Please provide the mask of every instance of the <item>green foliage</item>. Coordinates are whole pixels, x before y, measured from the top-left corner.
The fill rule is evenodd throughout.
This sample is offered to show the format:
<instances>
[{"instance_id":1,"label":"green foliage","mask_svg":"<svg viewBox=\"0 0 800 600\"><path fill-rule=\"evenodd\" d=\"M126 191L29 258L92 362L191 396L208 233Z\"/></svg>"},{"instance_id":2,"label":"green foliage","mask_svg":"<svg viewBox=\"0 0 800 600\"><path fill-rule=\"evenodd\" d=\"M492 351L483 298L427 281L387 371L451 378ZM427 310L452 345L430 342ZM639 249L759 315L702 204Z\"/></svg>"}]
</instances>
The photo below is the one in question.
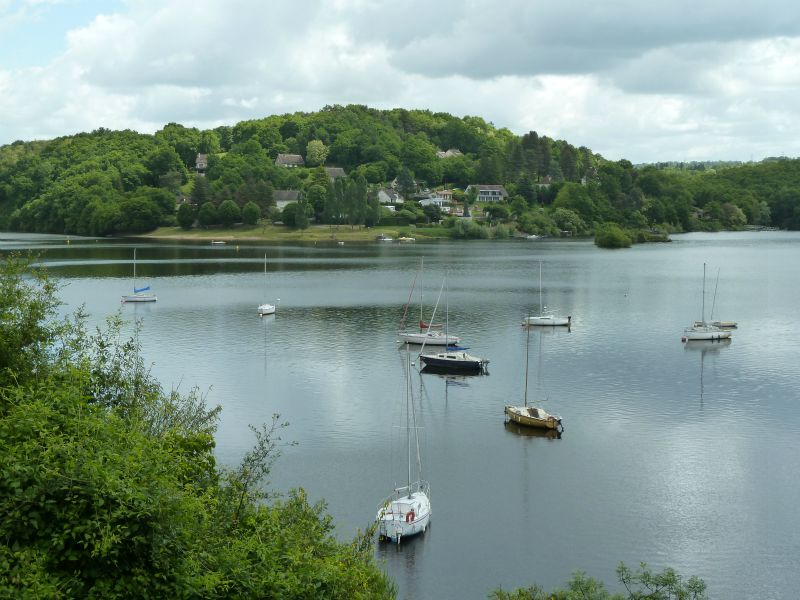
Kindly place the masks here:
<instances>
[{"instance_id":1,"label":"green foliage","mask_svg":"<svg viewBox=\"0 0 800 600\"><path fill-rule=\"evenodd\" d=\"M706 585L702 580L693 575L684 583L681 577L670 567L659 573L652 572L643 562L638 570L632 571L621 562L617 568L618 581L625 589L625 593L610 593L602 582L592 578L579 570L573 573L565 588L560 588L547 592L537 585L510 591L499 589L492 591L489 595L490 600L707 600Z\"/></svg>"},{"instance_id":2,"label":"green foliage","mask_svg":"<svg viewBox=\"0 0 800 600\"><path fill-rule=\"evenodd\" d=\"M597 226L595 232L595 243L598 247L605 248L626 248L632 246L632 239L624 230L614 223L604 223Z\"/></svg>"},{"instance_id":3,"label":"green foliage","mask_svg":"<svg viewBox=\"0 0 800 600\"><path fill-rule=\"evenodd\" d=\"M612 222L634 229L665 225L672 231L739 229L749 225L769 225L800 230L800 160L771 159L758 164L710 163L666 163L634 167L628 160L608 161L586 149L530 131L520 138L477 117L461 117L421 110L377 110L358 105L334 106L315 112L273 116L203 131L170 122L152 136L103 130L42 142L18 143L0 147L0 227L23 231L102 235L141 230L172 222L174 212L141 189L147 187L177 194L181 193L198 151L209 155L205 177L196 176L190 194L197 207L211 200L218 206L230 198L241 207L252 200L265 212L272 205L272 189L310 190L316 184L326 189L326 201L308 198L318 222L358 224L376 221L363 201L327 191L328 182L313 172L328 160L344 168L355 181L362 177L371 186L383 185L397 177L401 193L408 199L416 190L415 179L430 187L441 182L463 188L476 183L503 183L512 196L520 196L530 208L537 205L573 211L585 225L573 222L562 229L578 236L588 233L587 223ZM278 152L304 153L310 168L286 169L273 165ZM520 203L512 203L512 214L518 229L531 228L530 216ZM439 159L436 150L456 148L463 154ZM135 204L156 202L160 215L149 206L129 216Z\"/></svg>"},{"instance_id":4,"label":"green foliage","mask_svg":"<svg viewBox=\"0 0 800 600\"><path fill-rule=\"evenodd\" d=\"M88 335L83 314L62 322L52 320L51 312L59 303L54 288L43 271L31 271L28 262L13 256L0 265L0 349L0 440L0 597L17 598L197 598L393 598L394 586L375 564L370 532L347 543L338 542L324 504L310 505L301 489L282 501L263 487L284 444L278 432L285 426L276 415L271 424L253 429L257 442L236 469L219 469L214 459L213 447L219 409L208 409L194 390L187 395L164 392L142 361L136 341L120 341L121 319L110 319L106 329Z\"/></svg>"},{"instance_id":5,"label":"green foliage","mask_svg":"<svg viewBox=\"0 0 800 600\"><path fill-rule=\"evenodd\" d=\"M198 212L198 222L202 227L206 228L219 222L219 217L217 209L212 202L207 202L201 206Z\"/></svg>"},{"instance_id":6,"label":"green foliage","mask_svg":"<svg viewBox=\"0 0 800 600\"><path fill-rule=\"evenodd\" d=\"M255 202L249 201L243 208L241 212L242 220L244 224L249 225L255 225L258 221L261 216L261 210Z\"/></svg>"},{"instance_id":7,"label":"green foliage","mask_svg":"<svg viewBox=\"0 0 800 600\"><path fill-rule=\"evenodd\" d=\"M177 213L177 220L180 227L185 230L190 230L195 220L194 209L188 203L184 203L179 206Z\"/></svg>"},{"instance_id":8,"label":"green foliage","mask_svg":"<svg viewBox=\"0 0 800 600\"><path fill-rule=\"evenodd\" d=\"M329 150L321 140L310 140L306 147L306 163L310 166L315 166L324 165L326 159L328 154Z\"/></svg>"},{"instance_id":9,"label":"green foliage","mask_svg":"<svg viewBox=\"0 0 800 600\"><path fill-rule=\"evenodd\" d=\"M229 199L221 203L217 210L219 220L224 226L229 228L235 223L240 221L241 217L241 211L238 205L234 201Z\"/></svg>"}]
</instances>

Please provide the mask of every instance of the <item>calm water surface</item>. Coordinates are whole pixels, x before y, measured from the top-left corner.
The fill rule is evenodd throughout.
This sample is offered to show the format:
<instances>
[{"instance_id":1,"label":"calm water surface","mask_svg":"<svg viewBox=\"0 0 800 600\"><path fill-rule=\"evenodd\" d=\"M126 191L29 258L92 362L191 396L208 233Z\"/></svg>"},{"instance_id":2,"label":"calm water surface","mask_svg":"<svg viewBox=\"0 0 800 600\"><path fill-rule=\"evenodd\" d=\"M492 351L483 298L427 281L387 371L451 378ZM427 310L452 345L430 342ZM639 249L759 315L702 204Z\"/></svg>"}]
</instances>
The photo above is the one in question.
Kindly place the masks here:
<instances>
[{"instance_id":1,"label":"calm water surface","mask_svg":"<svg viewBox=\"0 0 800 600\"><path fill-rule=\"evenodd\" d=\"M377 549L378 556L399 587L401 598L484 598L495 586L562 586L575 568L613 584L617 562L675 568L683 575L699 574L717 599L793 598L800 587L800 377L799 358L800 235L791 232L673 235L673 243L606 252L585 241L481 242L404 245L289 246L138 243L137 283L150 283L160 300L154 305L120 305L119 298L132 287L132 242L0 235L0 248L36 248L64 284L65 311L84 304L96 323L118 310L127 318L141 318L144 356L166 388L199 386L223 411L217 439L219 460L235 463L253 442L248 428L278 413L291 424L283 437L299 443L286 449L272 473L271 488L282 492L302 485L313 500L325 498L343 539L368 524L395 483L402 484L405 466L397 419L404 396L404 356L395 334L420 261L424 256L423 300L428 318L447 270L450 328L473 353L490 358L489 376L449 377L413 372L413 386L422 432L423 469L432 486L433 525L424 537ZM531 330L528 398L563 416L566 430L558 440L504 426L503 405L523 402L526 336L520 320L538 307L538 263L543 262L544 303L574 317L572 329ZM729 344L680 343L681 330L701 314L703 262L707 263L706 314L740 323ZM276 317L258 318L256 305L281 298ZM413 319L418 318L418 292L414 292ZM268 276L263 275L263 254L268 253Z\"/></svg>"}]
</instances>

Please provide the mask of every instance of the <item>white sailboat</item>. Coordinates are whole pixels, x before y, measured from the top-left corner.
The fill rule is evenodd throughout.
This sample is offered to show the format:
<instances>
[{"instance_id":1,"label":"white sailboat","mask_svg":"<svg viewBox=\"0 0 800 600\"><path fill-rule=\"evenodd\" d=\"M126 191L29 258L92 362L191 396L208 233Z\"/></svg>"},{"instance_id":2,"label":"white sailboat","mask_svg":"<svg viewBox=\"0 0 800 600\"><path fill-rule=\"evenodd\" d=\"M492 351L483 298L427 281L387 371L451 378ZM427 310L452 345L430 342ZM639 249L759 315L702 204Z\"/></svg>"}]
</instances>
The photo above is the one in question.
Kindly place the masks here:
<instances>
[{"instance_id":1,"label":"white sailboat","mask_svg":"<svg viewBox=\"0 0 800 600\"><path fill-rule=\"evenodd\" d=\"M257 311L258 315L263 317L263 316L275 314L276 310L276 305L266 302L258 306ZM267 287L267 256L265 253L264 258L264 269L265 291L266 293ZM279 303L280 299L279 298L275 304Z\"/></svg>"},{"instance_id":2,"label":"white sailboat","mask_svg":"<svg viewBox=\"0 0 800 600\"><path fill-rule=\"evenodd\" d=\"M695 321L692 326L685 329L680 341L685 342L699 340L719 340L731 338L731 333L730 329L725 329L709 323L705 319L705 293L706 271L706 263L703 264L703 284L701 318L699 322Z\"/></svg>"},{"instance_id":3,"label":"white sailboat","mask_svg":"<svg viewBox=\"0 0 800 600\"><path fill-rule=\"evenodd\" d=\"M571 326L571 316L562 317L558 315L552 310L548 310L544 305L542 299L542 262L539 260L539 300L540 314L536 316L530 315L523 320L523 326Z\"/></svg>"},{"instance_id":4,"label":"white sailboat","mask_svg":"<svg viewBox=\"0 0 800 600\"><path fill-rule=\"evenodd\" d=\"M157 297L154 293L150 292L150 285L140 288L136 288L136 248L134 248L133 261L133 294L129 295L123 295L121 298L121 302L125 303L132 302L153 302L157 301Z\"/></svg>"},{"instance_id":5,"label":"white sailboat","mask_svg":"<svg viewBox=\"0 0 800 600\"><path fill-rule=\"evenodd\" d=\"M412 287L402 320L398 335L400 343L435 346L449 346L458 345L460 339L458 336L441 331L435 323L425 324L422 312L423 308L422 296L423 292L422 283L420 283L420 331L406 330L405 325L408 309L416 282L416 275ZM421 259L419 274L420 278L423 271L423 259Z\"/></svg>"},{"instance_id":6,"label":"white sailboat","mask_svg":"<svg viewBox=\"0 0 800 600\"><path fill-rule=\"evenodd\" d=\"M528 388L528 380L529 348L530 329L528 328L526 342L526 362L525 371L524 406L506 405L504 411L507 420L522 426L563 431L562 419L559 415L551 414L539 407L529 406L527 398Z\"/></svg>"},{"instance_id":7,"label":"white sailboat","mask_svg":"<svg viewBox=\"0 0 800 600\"><path fill-rule=\"evenodd\" d=\"M418 431L411 387L411 376L410 353L407 347L406 382L406 440L408 465L406 485L394 489L392 493L381 505L377 514L379 540L400 543L402 538L425 532L430 523L431 516L430 483L422 479L422 472ZM412 480L412 448L416 448L416 480ZM412 434L414 442L412 447Z\"/></svg>"}]
</instances>

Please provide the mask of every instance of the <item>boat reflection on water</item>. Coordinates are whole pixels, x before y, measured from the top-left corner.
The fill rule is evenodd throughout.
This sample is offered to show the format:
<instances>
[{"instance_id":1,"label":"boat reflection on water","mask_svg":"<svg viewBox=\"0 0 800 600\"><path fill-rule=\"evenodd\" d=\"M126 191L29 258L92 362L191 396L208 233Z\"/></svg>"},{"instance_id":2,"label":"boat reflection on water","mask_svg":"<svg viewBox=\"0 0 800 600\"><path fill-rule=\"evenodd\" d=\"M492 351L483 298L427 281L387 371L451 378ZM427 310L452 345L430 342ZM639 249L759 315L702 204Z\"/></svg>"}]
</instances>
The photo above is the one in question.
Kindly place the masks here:
<instances>
[{"instance_id":1,"label":"boat reflection on water","mask_svg":"<svg viewBox=\"0 0 800 600\"><path fill-rule=\"evenodd\" d=\"M549 440L562 439L563 432L556 429L547 429L532 427L526 427L512 421L505 421L504 424L505 430L510 433L526 437L544 438Z\"/></svg>"},{"instance_id":2,"label":"boat reflection on water","mask_svg":"<svg viewBox=\"0 0 800 600\"><path fill-rule=\"evenodd\" d=\"M685 351L692 352L700 352L702 356L709 353L718 354L721 349L726 348L732 344L732 338L722 338L724 339L706 340L693 340L683 346Z\"/></svg>"},{"instance_id":3,"label":"boat reflection on water","mask_svg":"<svg viewBox=\"0 0 800 600\"><path fill-rule=\"evenodd\" d=\"M694 340L689 343L684 344L684 350L688 352L700 353L699 395L700 405L702 407L704 403L704 381L705 359L706 355L710 355L715 356L719 354L721 350L729 347L732 342L732 338L725 338L714 340Z\"/></svg>"}]
</instances>

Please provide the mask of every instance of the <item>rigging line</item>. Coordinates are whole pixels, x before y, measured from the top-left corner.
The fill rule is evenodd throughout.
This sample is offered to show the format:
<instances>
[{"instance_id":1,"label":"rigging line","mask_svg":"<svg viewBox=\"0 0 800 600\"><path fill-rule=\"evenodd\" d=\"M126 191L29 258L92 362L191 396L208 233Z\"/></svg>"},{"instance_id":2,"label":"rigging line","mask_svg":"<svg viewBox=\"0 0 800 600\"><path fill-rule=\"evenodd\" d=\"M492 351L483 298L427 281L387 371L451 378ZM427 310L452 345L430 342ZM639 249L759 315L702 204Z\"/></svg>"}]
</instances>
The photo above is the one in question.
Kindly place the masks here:
<instances>
[{"instance_id":1,"label":"rigging line","mask_svg":"<svg viewBox=\"0 0 800 600\"><path fill-rule=\"evenodd\" d=\"M719 279L720 272L720 268L718 268L718 271L716 279L714 292L712 302L712 306L710 316L708 320L713 321L717 291Z\"/></svg>"},{"instance_id":2,"label":"rigging line","mask_svg":"<svg viewBox=\"0 0 800 600\"><path fill-rule=\"evenodd\" d=\"M419 274L419 270L414 276L408 299L404 307L404 312L401 321L400 326L400 330L404 330L406 326L406 321L410 304L412 299L417 277Z\"/></svg>"},{"instance_id":3,"label":"rigging line","mask_svg":"<svg viewBox=\"0 0 800 600\"><path fill-rule=\"evenodd\" d=\"M434 323L436 311L437 310L445 284L445 280L443 280L440 290L432 315L430 323ZM427 333L420 349L418 356L420 356L424 350L428 337ZM447 338L447 334L445 334L445 349L447 349Z\"/></svg>"}]
</instances>

